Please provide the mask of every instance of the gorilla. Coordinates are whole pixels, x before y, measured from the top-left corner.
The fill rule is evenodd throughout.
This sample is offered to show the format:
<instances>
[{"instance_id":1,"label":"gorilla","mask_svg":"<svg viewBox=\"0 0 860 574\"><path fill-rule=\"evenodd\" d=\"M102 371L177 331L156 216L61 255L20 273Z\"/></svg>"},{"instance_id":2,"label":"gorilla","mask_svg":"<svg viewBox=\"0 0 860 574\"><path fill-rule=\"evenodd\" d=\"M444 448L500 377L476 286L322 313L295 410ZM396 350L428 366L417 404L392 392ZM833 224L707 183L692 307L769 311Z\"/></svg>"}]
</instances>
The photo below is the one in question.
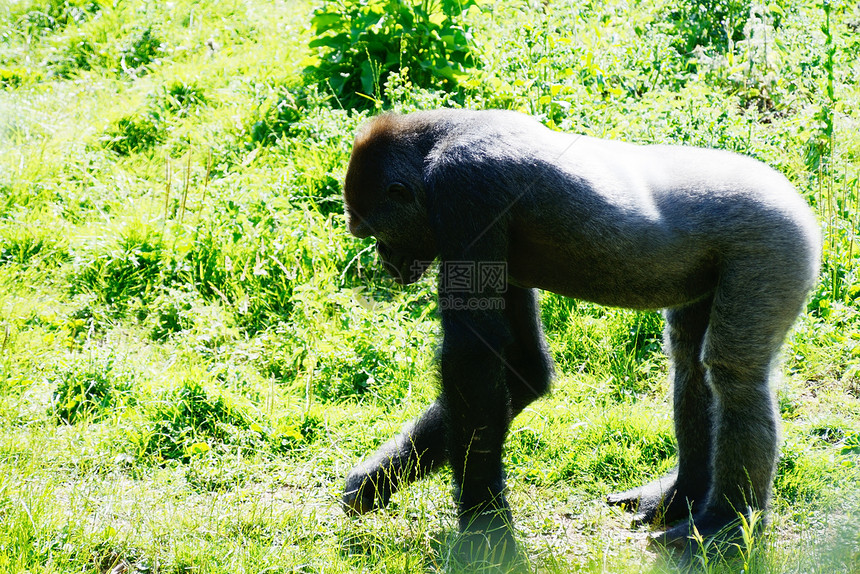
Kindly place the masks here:
<instances>
[{"instance_id":1,"label":"gorilla","mask_svg":"<svg viewBox=\"0 0 860 574\"><path fill-rule=\"evenodd\" d=\"M461 535L457 546L471 560L487 555L504 561L516 556L502 462L503 443L512 418L548 390L554 370L542 332L536 288L613 307L665 310L665 345L670 358L678 461L675 470L647 485L608 496L608 502L636 510L635 523L660 525L666 529L654 538L659 544L690 552L693 525L706 540L737 540L739 517L768 507L778 452L778 417L769 384L776 357L818 274L821 230L807 205L785 177L754 159L724 151L668 145L637 145L551 131L529 116L509 111L436 110L402 115L389 113L371 119L356 135L343 189L349 231L358 238L376 237L379 258L400 284L414 283L434 260L439 260L439 297L443 338L438 358L442 392L426 412L348 474L342 500L348 514L364 513L385 505L397 489L447 463L451 466Z\"/></svg>"}]
</instances>

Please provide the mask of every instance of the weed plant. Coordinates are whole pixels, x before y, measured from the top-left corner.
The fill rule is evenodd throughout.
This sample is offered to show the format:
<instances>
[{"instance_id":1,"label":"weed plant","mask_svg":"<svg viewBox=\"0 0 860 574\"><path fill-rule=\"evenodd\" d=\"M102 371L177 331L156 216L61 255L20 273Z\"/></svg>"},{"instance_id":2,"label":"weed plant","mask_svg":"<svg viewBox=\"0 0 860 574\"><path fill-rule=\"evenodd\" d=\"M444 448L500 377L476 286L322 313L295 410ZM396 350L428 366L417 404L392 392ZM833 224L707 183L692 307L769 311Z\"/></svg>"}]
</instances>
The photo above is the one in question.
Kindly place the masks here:
<instances>
[{"instance_id":1,"label":"weed plant","mask_svg":"<svg viewBox=\"0 0 860 574\"><path fill-rule=\"evenodd\" d=\"M353 108L373 107L369 104L382 105L385 95L382 88L392 73L400 74L418 87L456 89L458 79L478 63L473 53L468 30L462 24L462 15L478 3L472 0L370 0L365 2L328 2L316 10L311 21L316 36L308 45L321 50L319 61L306 69L305 74L329 88L341 106Z\"/></svg>"}]
</instances>

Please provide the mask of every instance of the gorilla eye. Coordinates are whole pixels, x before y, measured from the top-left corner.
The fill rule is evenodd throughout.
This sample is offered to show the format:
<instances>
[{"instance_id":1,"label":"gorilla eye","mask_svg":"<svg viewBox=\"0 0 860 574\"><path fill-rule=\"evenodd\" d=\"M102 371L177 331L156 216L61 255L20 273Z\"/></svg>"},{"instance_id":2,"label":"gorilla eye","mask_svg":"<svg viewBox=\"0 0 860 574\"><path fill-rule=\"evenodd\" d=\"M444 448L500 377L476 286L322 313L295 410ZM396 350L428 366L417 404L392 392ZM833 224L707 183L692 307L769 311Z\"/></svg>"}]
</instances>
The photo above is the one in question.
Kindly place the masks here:
<instances>
[{"instance_id":1,"label":"gorilla eye","mask_svg":"<svg viewBox=\"0 0 860 574\"><path fill-rule=\"evenodd\" d=\"M399 182L394 182L387 187L387 194L395 200L402 203L410 203L414 198L412 191L405 185Z\"/></svg>"}]
</instances>

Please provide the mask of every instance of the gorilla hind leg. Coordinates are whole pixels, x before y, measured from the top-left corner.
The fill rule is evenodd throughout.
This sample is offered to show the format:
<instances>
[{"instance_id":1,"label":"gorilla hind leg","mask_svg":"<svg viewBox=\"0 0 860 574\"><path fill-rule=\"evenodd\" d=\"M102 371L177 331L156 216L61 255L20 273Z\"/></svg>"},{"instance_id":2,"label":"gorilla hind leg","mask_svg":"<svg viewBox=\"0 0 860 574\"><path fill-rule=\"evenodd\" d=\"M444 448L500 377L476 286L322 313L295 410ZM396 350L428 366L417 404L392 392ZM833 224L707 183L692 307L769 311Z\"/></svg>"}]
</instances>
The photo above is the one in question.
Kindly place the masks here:
<instances>
[{"instance_id":1,"label":"gorilla hind leg","mask_svg":"<svg viewBox=\"0 0 860 574\"><path fill-rule=\"evenodd\" d=\"M712 429L711 411L713 403L712 393L705 380L705 370L701 360L701 353L713 303L711 296L688 306L667 310L665 314L666 324L664 338L671 361L671 378L673 385L674 423L678 449L678 466L670 473L646 485L623 492L608 495L609 504L624 505L637 510L633 520L635 525L654 523L667 524L688 517L691 509L703 503L711 483L712 471L711 463Z\"/></svg>"},{"instance_id":2,"label":"gorilla hind leg","mask_svg":"<svg viewBox=\"0 0 860 574\"><path fill-rule=\"evenodd\" d=\"M786 257L729 266L722 271L702 351L702 360L706 370L707 383L712 392L712 415L711 478L706 500L694 508L691 519L668 530L656 539L660 544L681 547L688 546L693 524L701 536L731 543L740 539L739 514L745 515L747 520L753 520L753 512L767 510L778 454L779 417L769 383L777 354L789 329L802 308L806 294L815 277L815 270L802 259ZM762 277L767 277L771 283L761 286Z\"/></svg>"}]
</instances>

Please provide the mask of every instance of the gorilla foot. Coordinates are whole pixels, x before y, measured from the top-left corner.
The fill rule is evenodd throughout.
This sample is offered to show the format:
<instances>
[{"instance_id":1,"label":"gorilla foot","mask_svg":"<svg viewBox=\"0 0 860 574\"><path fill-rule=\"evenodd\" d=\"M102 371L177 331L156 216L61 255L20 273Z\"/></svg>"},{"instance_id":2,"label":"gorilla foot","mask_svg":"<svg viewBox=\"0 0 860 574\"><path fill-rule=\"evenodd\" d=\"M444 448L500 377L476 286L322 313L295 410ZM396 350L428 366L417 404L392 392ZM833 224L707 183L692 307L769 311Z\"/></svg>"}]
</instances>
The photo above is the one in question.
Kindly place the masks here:
<instances>
[{"instance_id":1,"label":"gorilla foot","mask_svg":"<svg viewBox=\"0 0 860 574\"><path fill-rule=\"evenodd\" d=\"M636 512L633 517L633 526L649 524L670 524L679 520L689 517L691 508L695 508L695 503L705 497L705 488L695 489L679 487L677 479L677 471L673 471L665 476L643 486L619 493L614 493L607 496L607 504L624 506Z\"/></svg>"},{"instance_id":2,"label":"gorilla foot","mask_svg":"<svg viewBox=\"0 0 860 574\"><path fill-rule=\"evenodd\" d=\"M461 532L454 545L454 553L459 561L473 565L482 564L486 566L501 566L507 572L522 561L523 557L519 550L513 535L510 512L507 508L503 508L471 514L468 518L461 515Z\"/></svg>"},{"instance_id":3,"label":"gorilla foot","mask_svg":"<svg viewBox=\"0 0 860 574\"><path fill-rule=\"evenodd\" d=\"M753 549L760 539L766 523L759 511L751 511L750 516L716 514L703 511L695 514L689 519L666 531L652 536L650 544L658 548L680 553L682 563L692 563L696 557L701 557L708 561L719 559L731 559L742 554L749 556Z\"/></svg>"}]
</instances>

